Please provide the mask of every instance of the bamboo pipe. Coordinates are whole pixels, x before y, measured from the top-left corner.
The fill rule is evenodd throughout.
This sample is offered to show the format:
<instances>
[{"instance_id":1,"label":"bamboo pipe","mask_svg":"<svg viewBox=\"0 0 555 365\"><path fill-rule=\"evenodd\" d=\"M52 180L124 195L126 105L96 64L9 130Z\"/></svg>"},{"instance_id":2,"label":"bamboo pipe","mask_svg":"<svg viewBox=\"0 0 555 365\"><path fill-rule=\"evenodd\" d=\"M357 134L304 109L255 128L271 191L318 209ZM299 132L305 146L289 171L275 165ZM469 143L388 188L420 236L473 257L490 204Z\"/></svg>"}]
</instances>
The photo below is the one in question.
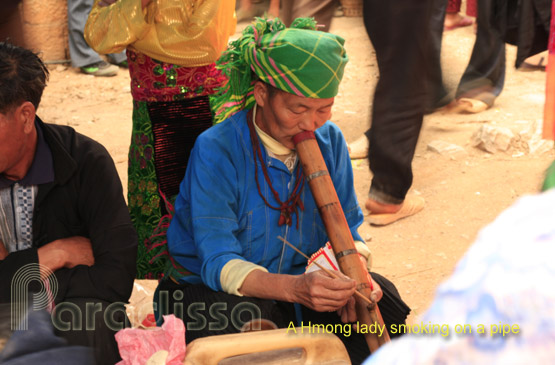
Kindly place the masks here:
<instances>
[{"instance_id":1,"label":"bamboo pipe","mask_svg":"<svg viewBox=\"0 0 555 365\"><path fill-rule=\"evenodd\" d=\"M305 131L294 136L293 140L306 178L325 226L331 245L341 270L346 275L356 281L358 291L369 300L372 291L368 273L358 256L350 230L326 165L313 132ZM365 300L355 297L357 318L360 322L368 325L375 324L385 326L377 305L368 307ZM383 344L390 341L386 328L382 337L374 333L365 333L365 339L372 354Z\"/></svg>"}]
</instances>

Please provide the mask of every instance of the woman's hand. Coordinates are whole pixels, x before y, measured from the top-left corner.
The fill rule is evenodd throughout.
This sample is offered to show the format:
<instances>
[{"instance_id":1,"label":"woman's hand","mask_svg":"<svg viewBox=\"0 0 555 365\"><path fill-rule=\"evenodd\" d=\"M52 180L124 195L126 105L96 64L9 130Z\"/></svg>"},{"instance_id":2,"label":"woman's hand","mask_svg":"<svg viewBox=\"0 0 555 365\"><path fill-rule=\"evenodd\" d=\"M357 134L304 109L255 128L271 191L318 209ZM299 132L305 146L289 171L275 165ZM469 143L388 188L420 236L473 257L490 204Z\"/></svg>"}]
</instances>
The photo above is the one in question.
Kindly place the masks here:
<instances>
[{"instance_id":1,"label":"woman's hand","mask_svg":"<svg viewBox=\"0 0 555 365\"><path fill-rule=\"evenodd\" d=\"M319 312L332 311L336 311L347 305L355 290L356 282L340 273L341 278L332 278L320 270L297 276L293 286L293 291L294 301L314 310Z\"/></svg>"},{"instance_id":2,"label":"woman's hand","mask_svg":"<svg viewBox=\"0 0 555 365\"><path fill-rule=\"evenodd\" d=\"M349 323L356 322L357 318L355 304L357 303L353 295L348 301L347 304L338 310L337 313L341 318L342 323Z\"/></svg>"},{"instance_id":3,"label":"woman's hand","mask_svg":"<svg viewBox=\"0 0 555 365\"><path fill-rule=\"evenodd\" d=\"M356 304L355 295L349 299L346 305L341 308L337 311L338 315L340 316L343 323L351 323L357 321L356 309L355 304ZM372 285L372 291L370 295L371 300L377 303L382 298L383 294L380 286L371 278L370 274L368 274L370 280Z\"/></svg>"}]
</instances>

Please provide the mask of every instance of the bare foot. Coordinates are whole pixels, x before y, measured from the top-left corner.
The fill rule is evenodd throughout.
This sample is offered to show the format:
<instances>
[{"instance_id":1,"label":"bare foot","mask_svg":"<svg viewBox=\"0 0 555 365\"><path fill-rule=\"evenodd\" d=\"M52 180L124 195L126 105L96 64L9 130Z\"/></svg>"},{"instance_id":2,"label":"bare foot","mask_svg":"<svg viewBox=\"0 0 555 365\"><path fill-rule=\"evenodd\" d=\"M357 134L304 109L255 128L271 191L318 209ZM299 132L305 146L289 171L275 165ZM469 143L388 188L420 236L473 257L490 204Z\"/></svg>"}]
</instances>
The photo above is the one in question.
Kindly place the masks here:
<instances>
[{"instance_id":1,"label":"bare foot","mask_svg":"<svg viewBox=\"0 0 555 365\"><path fill-rule=\"evenodd\" d=\"M473 24L473 22L472 18L464 16L457 12L458 13L447 13L445 17L444 25L444 29L447 30L452 30L460 27L464 27L469 26Z\"/></svg>"},{"instance_id":2,"label":"bare foot","mask_svg":"<svg viewBox=\"0 0 555 365\"><path fill-rule=\"evenodd\" d=\"M457 100L458 106L457 112L459 113L474 114L479 113L486 110L490 108L490 106L482 100L469 98L461 98Z\"/></svg>"}]
</instances>

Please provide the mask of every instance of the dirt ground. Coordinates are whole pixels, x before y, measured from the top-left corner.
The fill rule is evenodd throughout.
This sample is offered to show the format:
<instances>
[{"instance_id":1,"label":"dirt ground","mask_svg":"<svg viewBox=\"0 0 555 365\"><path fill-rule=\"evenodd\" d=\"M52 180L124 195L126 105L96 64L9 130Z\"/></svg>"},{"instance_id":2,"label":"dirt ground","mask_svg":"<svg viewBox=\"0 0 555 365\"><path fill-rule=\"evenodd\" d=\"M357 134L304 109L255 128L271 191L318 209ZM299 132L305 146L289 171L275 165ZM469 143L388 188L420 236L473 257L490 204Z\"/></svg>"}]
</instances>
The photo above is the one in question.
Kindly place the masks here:
<instances>
[{"instance_id":1,"label":"dirt ground","mask_svg":"<svg viewBox=\"0 0 555 365\"><path fill-rule=\"evenodd\" d=\"M436 288L453 270L455 265L475 239L478 232L521 195L538 192L546 168L555 156L553 149L543 152L530 153L517 141L512 143L507 151L488 153L471 145L471 135L482 125L507 127L517 134L541 123L544 101L545 73L540 71L526 72L514 70L515 47L507 46L507 70L505 88L493 108L480 114L470 115L436 113L426 117L413 163L414 182L410 193L421 195L426 201L426 208L419 214L386 227L376 228L365 223L359 230L373 252L374 270L390 278L398 287L403 298L414 309L410 318L413 322L424 312L433 299ZM127 70L121 70L118 76L110 78L98 78L82 74L78 70L59 65L51 65L51 75L38 114L46 122L73 126L76 130L97 140L106 146L115 161L124 187L127 183L127 151L130 139L132 104ZM368 127L373 90L378 76L377 64L361 18L334 18L331 31L344 37L350 60L336 102L332 120L340 126L349 142L356 140ZM454 89L467 64L475 37L472 27L468 27L444 33L442 58L445 83L450 89ZM353 161L356 189L359 202L364 203L370 185L371 177L366 160ZM428 144L436 139L461 146L466 152L452 157L439 154L427 149Z\"/></svg>"}]
</instances>

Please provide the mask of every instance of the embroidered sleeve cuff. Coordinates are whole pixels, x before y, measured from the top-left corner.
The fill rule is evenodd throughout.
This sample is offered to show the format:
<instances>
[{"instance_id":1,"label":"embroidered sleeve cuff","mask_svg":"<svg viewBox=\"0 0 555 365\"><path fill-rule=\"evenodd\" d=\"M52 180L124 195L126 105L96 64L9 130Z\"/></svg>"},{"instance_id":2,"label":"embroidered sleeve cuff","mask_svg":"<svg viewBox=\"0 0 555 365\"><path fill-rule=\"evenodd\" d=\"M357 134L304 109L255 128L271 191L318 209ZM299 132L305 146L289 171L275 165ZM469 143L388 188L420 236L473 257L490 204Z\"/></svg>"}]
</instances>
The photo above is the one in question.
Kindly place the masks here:
<instances>
[{"instance_id":1,"label":"embroidered sleeve cuff","mask_svg":"<svg viewBox=\"0 0 555 365\"><path fill-rule=\"evenodd\" d=\"M261 270L268 273L268 269L250 262L239 259L234 259L226 263L222 269L220 276L220 281L223 291L227 293L239 296L244 296L239 291L247 275L254 270Z\"/></svg>"},{"instance_id":2,"label":"embroidered sleeve cuff","mask_svg":"<svg viewBox=\"0 0 555 365\"><path fill-rule=\"evenodd\" d=\"M367 270L371 272L372 262L372 255L370 250L366 244L367 243L365 243L361 241L354 241L356 249L358 252L360 254L366 259L367 263Z\"/></svg>"}]
</instances>

